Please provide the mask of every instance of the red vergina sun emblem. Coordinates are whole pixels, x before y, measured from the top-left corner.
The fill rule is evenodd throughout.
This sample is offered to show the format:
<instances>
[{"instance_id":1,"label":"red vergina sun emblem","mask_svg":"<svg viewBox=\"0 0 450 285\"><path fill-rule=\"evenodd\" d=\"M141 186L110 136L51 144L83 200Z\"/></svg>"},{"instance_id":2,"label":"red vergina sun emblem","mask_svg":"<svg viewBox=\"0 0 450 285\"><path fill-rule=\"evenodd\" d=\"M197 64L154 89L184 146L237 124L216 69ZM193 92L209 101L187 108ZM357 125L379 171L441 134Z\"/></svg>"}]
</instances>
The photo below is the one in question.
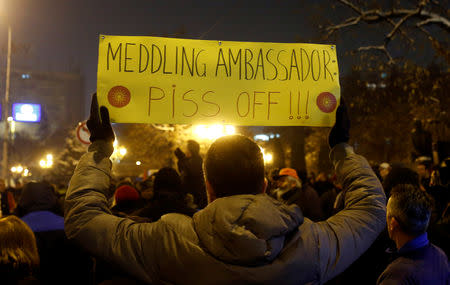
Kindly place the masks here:
<instances>
[{"instance_id":1,"label":"red vergina sun emblem","mask_svg":"<svg viewBox=\"0 0 450 285\"><path fill-rule=\"evenodd\" d=\"M316 103L318 107L322 112L326 113L330 113L334 111L337 105L337 101L335 96L332 93L328 92L322 92L317 98Z\"/></svg>"},{"instance_id":2,"label":"red vergina sun emblem","mask_svg":"<svg viewBox=\"0 0 450 285\"><path fill-rule=\"evenodd\" d=\"M122 86L116 86L112 88L111 88L109 92L108 93L108 102L113 106L119 108L121 108L129 104L131 98L131 94L129 90L126 87Z\"/></svg>"}]
</instances>

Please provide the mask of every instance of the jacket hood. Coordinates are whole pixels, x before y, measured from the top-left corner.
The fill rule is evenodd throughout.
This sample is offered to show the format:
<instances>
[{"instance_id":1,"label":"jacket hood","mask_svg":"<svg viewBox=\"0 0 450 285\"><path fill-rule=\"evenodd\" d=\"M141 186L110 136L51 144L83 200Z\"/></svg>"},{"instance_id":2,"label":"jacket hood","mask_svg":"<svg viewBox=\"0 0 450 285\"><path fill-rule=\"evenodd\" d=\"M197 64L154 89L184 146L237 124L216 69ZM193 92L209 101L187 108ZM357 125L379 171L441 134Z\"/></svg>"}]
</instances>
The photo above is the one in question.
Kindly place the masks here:
<instances>
[{"instance_id":1,"label":"jacket hood","mask_svg":"<svg viewBox=\"0 0 450 285\"><path fill-rule=\"evenodd\" d=\"M303 222L303 216L299 208L295 205L287 206L263 193L258 195L239 195L221 198L216 200L205 208L194 215L194 226L201 243L210 254L225 262L240 265L257 265L270 262L277 257L283 248L286 235L297 229Z\"/></svg>"}]
</instances>

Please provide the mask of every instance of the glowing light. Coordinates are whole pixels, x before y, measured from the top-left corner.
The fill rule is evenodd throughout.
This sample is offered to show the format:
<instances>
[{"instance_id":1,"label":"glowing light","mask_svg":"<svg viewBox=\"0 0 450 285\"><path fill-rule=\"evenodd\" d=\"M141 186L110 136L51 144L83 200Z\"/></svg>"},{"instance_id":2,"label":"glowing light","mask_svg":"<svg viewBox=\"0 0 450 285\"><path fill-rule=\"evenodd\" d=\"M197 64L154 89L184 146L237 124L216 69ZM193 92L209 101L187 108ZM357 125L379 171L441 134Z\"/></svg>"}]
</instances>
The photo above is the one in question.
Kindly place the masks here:
<instances>
[{"instance_id":1,"label":"glowing light","mask_svg":"<svg viewBox=\"0 0 450 285\"><path fill-rule=\"evenodd\" d=\"M41 118L41 106L38 104L18 103L14 103L13 106L13 117L15 121L30 122L39 122Z\"/></svg>"},{"instance_id":2,"label":"glowing light","mask_svg":"<svg viewBox=\"0 0 450 285\"><path fill-rule=\"evenodd\" d=\"M14 133L15 133L16 127L16 122L15 121L11 121L10 124L11 125L10 128L11 132Z\"/></svg>"},{"instance_id":3,"label":"glowing light","mask_svg":"<svg viewBox=\"0 0 450 285\"><path fill-rule=\"evenodd\" d=\"M261 141L269 141L269 136L264 134L259 134L254 136L254 140L256 141L260 140Z\"/></svg>"},{"instance_id":4,"label":"glowing light","mask_svg":"<svg viewBox=\"0 0 450 285\"><path fill-rule=\"evenodd\" d=\"M51 168L53 165L53 155L51 154L47 154L45 159L40 160L40 162L39 163L42 168Z\"/></svg>"},{"instance_id":5,"label":"glowing light","mask_svg":"<svg viewBox=\"0 0 450 285\"><path fill-rule=\"evenodd\" d=\"M126 155L127 151L128 150L124 147L120 147L119 149L119 153L122 157Z\"/></svg>"},{"instance_id":6,"label":"glowing light","mask_svg":"<svg viewBox=\"0 0 450 285\"><path fill-rule=\"evenodd\" d=\"M273 157L272 153L265 153L265 149L261 147L260 148L263 155L264 162L265 164L269 164L272 163L273 159Z\"/></svg>"},{"instance_id":7,"label":"glowing light","mask_svg":"<svg viewBox=\"0 0 450 285\"><path fill-rule=\"evenodd\" d=\"M17 168L16 167L12 167L11 170L11 172L15 173L17 170Z\"/></svg>"},{"instance_id":8,"label":"glowing light","mask_svg":"<svg viewBox=\"0 0 450 285\"><path fill-rule=\"evenodd\" d=\"M136 161L136 165L139 165L137 166L141 165L141 161Z\"/></svg>"},{"instance_id":9,"label":"glowing light","mask_svg":"<svg viewBox=\"0 0 450 285\"><path fill-rule=\"evenodd\" d=\"M29 170L28 169L24 169L23 174L24 176L28 176L29 172Z\"/></svg>"},{"instance_id":10,"label":"glowing light","mask_svg":"<svg viewBox=\"0 0 450 285\"><path fill-rule=\"evenodd\" d=\"M235 127L231 125L225 125L225 134L228 135L232 135L236 133Z\"/></svg>"},{"instance_id":11,"label":"glowing light","mask_svg":"<svg viewBox=\"0 0 450 285\"><path fill-rule=\"evenodd\" d=\"M120 146L119 147L119 143L117 139L113 141L114 150L110 158L115 163L120 163L120 160L126 155L127 151L126 147Z\"/></svg>"},{"instance_id":12,"label":"glowing light","mask_svg":"<svg viewBox=\"0 0 450 285\"><path fill-rule=\"evenodd\" d=\"M17 172L20 173L23 171L23 167L22 166L18 166L17 168Z\"/></svg>"},{"instance_id":13,"label":"glowing light","mask_svg":"<svg viewBox=\"0 0 450 285\"><path fill-rule=\"evenodd\" d=\"M230 125L224 125L217 124L213 125L198 125L193 128L193 135L195 135L198 139L209 140L216 140L216 139L226 135L231 135L235 134L236 131L234 126Z\"/></svg>"}]
</instances>

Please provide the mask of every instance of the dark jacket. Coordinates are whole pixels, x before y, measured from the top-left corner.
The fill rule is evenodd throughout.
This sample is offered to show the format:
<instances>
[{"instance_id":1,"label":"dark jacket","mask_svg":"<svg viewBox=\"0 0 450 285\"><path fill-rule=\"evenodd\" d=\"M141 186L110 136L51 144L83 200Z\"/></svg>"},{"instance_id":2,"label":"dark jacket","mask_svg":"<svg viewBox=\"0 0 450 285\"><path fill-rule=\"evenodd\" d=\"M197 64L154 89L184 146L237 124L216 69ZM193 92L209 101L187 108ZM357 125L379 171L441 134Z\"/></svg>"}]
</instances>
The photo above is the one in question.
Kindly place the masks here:
<instances>
[{"instance_id":1,"label":"dark jacket","mask_svg":"<svg viewBox=\"0 0 450 285\"><path fill-rule=\"evenodd\" d=\"M194 155L190 157L180 157L178 161L178 169L181 175L182 185L186 192L191 193L194 197L194 201L200 209L205 207L207 204L207 199L204 178L202 166L203 165L203 161L200 155Z\"/></svg>"},{"instance_id":2,"label":"dark jacket","mask_svg":"<svg viewBox=\"0 0 450 285\"><path fill-rule=\"evenodd\" d=\"M429 243L426 232L406 244L397 253L398 256L386 269L380 276L376 284L390 285L388 284L413 284L448 285L450 281L450 275L448 260L442 250L430 243Z\"/></svg>"},{"instance_id":3,"label":"dark jacket","mask_svg":"<svg viewBox=\"0 0 450 285\"><path fill-rule=\"evenodd\" d=\"M186 215L192 217L196 211L195 209L189 207L186 202L185 193L175 193L171 191L165 191L164 189L160 189L153 199L149 201L148 205L137 211L133 213L133 215L150 219L152 222L160 219L164 215L170 213L178 213Z\"/></svg>"},{"instance_id":4,"label":"dark jacket","mask_svg":"<svg viewBox=\"0 0 450 285\"><path fill-rule=\"evenodd\" d=\"M282 195L281 197L288 205L295 204L300 207L304 216L314 221L320 221L324 216L322 209L321 202L319 197L316 191L309 185L306 185L300 188L296 186L290 190Z\"/></svg>"},{"instance_id":5,"label":"dark jacket","mask_svg":"<svg viewBox=\"0 0 450 285\"><path fill-rule=\"evenodd\" d=\"M16 206L16 204L12 193L7 190L4 191L6 192L0 193L1 197L0 196L1 204L1 212L3 216L6 216L11 214Z\"/></svg>"},{"instance_id":6,"label":"dark jacket","mask_svg":"<svg viewBox=\"0 0 450 285\"><path fill-rule=\"evenodd\" d=\"M82 157L71 180L66 196L66 212L65 227L68 237L77 241L92 253L116 264L128 273L143 281L154 284L321 284L340 273L368 248L385 225L385 198L381 185L365 159L355 154L349 145L341 144L334 147L331 154L339 178L346 190L344 209L324 222L315 223L303 217L299 208L295 205L288 206L264 194L254 195L238 195L216 199L205 208L194 214L193 218L178 214L167 214L155 223L136 223L131 220L112 216L108 206L111 163L108 157L110 145L103 141L95 141L89 148L89 152Z\"/></svg>"},{"instance_id":7,"label":"dark jacket","mask_svg":"<svg viewBox=\"0 0 450 285\"><path fill-rule=\"evenodd\" d=\"M89 256L67 239L64 230L64 218L58 213L60 212L58 200L50 184L43 182L30 182L24 186L23 192L20 200L18 204L17 213L21 218L33 231L36 238L37 245L40 258L40 271L37 277L44 284L85 284L90 278L91 262Z\"/></svg>"}]
</instances>

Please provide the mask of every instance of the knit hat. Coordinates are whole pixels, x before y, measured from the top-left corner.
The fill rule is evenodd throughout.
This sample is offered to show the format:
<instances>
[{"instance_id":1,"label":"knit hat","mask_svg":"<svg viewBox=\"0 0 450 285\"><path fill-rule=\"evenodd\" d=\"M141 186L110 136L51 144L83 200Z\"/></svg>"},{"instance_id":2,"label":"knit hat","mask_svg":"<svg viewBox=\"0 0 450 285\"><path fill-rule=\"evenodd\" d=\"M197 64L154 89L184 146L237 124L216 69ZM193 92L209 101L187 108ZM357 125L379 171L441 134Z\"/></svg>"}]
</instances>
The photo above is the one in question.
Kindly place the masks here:
<instances>
[{"instance_id":1,"label":"knit hat","mask_svg":"<svg viewBox=\"0 0 450 285\"><path fill-rule=\"evenodd\" d=\"M114 197L115 197L115 201L117 205L124 202L131 201L136 201L140 198L139 194L135 188L131 186L127 185L122 185L116 189Z\"/></svg>"},{"instance_id":2,"label":"knit hat","mask_svg":"<svg viewBox=\"0 0 450 285\"><path fill-rule=\"evenodd\" d=\"M289 168L282 168L279 172L279 174L273 178L275 179L273 180L278 180L280 178L284 176L290 176L296 178L298 181L299 179L299 178L295 169Z\"/></svg>"}]
</instances>

